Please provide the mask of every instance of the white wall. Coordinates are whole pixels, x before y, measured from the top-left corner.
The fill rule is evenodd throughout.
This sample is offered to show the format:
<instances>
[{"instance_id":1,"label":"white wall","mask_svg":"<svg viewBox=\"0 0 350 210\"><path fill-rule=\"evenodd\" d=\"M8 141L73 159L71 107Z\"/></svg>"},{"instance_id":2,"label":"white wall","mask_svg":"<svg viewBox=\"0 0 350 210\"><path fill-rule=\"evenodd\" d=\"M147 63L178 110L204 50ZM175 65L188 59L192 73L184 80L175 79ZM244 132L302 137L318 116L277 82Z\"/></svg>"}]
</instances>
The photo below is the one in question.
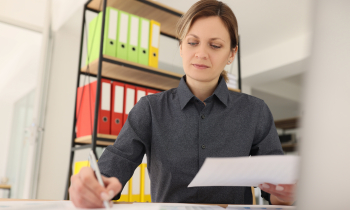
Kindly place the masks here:
<instances>
[{"instance_id":1,"label":"white wall","mask_svg":"<svg viewBox=\"0 0 350 210\"><path fill-rule=\"evenodd\" d=\"M74 110L76 82L78 66L81 24L82 20L82 9L73 15L58 31L54 33L54 44L51 71L45 123L45 130L43 142L41 162L39 176L38 192L37 199L63 199L67 176L71 142Z\"/></svg>"},{"instance_id":2,"label":"white wall","mask_svg":"<svg viewBox=\"0 0 350 210\"><path fill-rule=\"evenodd\" d=\"M27 94L37 86L37 81L42 35L39 33L21 28L10 24L0 22L0 62L3 66L0 70L0 131L1 134L0 141L0 147L2 151L0 154L0 178L5 176L6 170L11 129L12 129L13 107L15 102ZM0 198L3 191L0 189ZM0 9L0 13L2 13L2 9Z\"/></svg>"},{"instance_id":3,"label":"white wall","mask_svg":"<svg viewBox=\"0 0 350 210\"><path fill-rule=\"evenodd\" d=\"M301 156L300 179L298 183L298 209L304 210L315 209L319 210L340 209L349 209L350 167L350 156L349 149L350 145L349 126L350 113L349 109L350 105L350 85L349 81L350 75L350 39L350 29L349 25L350 21L350 1L336 0L338 1L315 1L314 31L312 51L312 55L309 64L310 68L306 74L304 93L303 97L304 101L303 105L302 138L300 152ZM328 43L325 51L323 44Z\"/></svg>"},{"instance_id":4,"label":"white wall","mask_svg":"<svg viewBox=\"0 0 350 210\"><path fill-rule=\"evenodd\" d=\"M8 153L10 138L12 121L13 113L13 105L15 104L5 101L0 101L0 131L1 135L0 140L1 149L0 156L0 179L6 175L6 166ZM3 197L3 192L6 190L0 190L0 198ZM6 191L6 196L7 194L7 189Z\"/></svg>"}]
</instances>

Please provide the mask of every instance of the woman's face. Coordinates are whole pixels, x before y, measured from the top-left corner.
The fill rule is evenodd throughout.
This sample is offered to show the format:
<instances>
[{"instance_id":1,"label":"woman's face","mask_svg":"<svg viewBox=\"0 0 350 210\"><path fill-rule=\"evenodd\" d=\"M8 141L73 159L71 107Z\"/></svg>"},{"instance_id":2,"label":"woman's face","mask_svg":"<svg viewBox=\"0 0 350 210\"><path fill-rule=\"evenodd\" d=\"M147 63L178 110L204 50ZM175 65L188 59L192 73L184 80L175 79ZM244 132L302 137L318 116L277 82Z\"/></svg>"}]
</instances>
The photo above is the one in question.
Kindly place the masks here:
<instances>
[{"instance_id":1,"label":"woman's face","mask_svg":"<svg viewBox=\"0 0 350 210\"><path fill-rule=\"evenodd\" d=\"M182 41L180 47L180 51L183 63L183 67L186 75L190 79L200 82L210 82L214 80L217 81L222 71L229 61L233 61L236 51L232 51L229 32L220 18L216 16L212 16L208 17L203 17L196 20L189 29L188 33Z\"/></svg>"}]
</instances>

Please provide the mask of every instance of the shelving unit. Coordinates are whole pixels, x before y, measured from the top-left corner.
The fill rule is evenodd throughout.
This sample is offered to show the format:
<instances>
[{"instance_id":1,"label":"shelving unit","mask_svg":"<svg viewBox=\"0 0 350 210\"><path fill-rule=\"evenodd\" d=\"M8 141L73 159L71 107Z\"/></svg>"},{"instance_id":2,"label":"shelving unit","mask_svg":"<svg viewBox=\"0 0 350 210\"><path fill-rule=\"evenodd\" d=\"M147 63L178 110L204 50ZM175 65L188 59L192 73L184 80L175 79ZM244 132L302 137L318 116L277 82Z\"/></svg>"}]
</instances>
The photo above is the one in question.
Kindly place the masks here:
<instances>
[{"instance_id":1,"label":"shelving unit","mask_svg":"<svg viewBox=\"0 0 350 210\"><path fill-rule=\"evenodd\" d=\"M8 190L8 198L11 198L11 185L4 184L0 184L0 189Z\"/></svg>"},{"instance_id":2,"label":"shelving unit","mask_svg":"<svg viewBox=\"0 0 350 210\"><path fill-rule=\"evenodd\" d=\"M299 125L299 119L297 118L292 118L288 119L275 121L275 127L283 130L290 129L294 129L298 127ZM282 149L286 152L291 152L296 150L297 148L297 143L286 143L282 144Z\"/></svg>"},{"instance_id":3,"label":"shelving unit","mask_svg":"<svg viewBox=\"0 0 350 210\"><path fill-rule=\"evenodd\" d=\"M116 135L115 135L97 134L97 138L96 145L99 146L104 146L113 145L114 142L117 137ZM78 144L82 145L91 144L92 142L92 135L90 135L88 136L80 137L75 139L75 143Z\"/></svg>"},{"instance_id":4,"label":"shelving unit","mask_svg":"<svg viewBox=\"0 0 350 210\"><path fill-rule=\"evenodd\" d=\"M77 88L79 87L80 79L80 75L97 76L97 81L96 100L94 114L93 131L92 135L76 138L75 126L76 124L76 113L74 113L73 122L71 150L68 174L64 199L68 199L68 190L70 183L70 177L72 174L72 167L75 151L90 148L96 153L96 146L100 146L104 147L113 144L117 136L100 134L97 134L97 124L100 96L101 78L108 78L112 80L120 81L138 86L162 90L167 90L177 87L183 75L175 73L165 70L143 65L103 54L103 49L105 21L105 16L102 17L102 25L99 58L89 63L89 67L85 66L81 67L85 24L86 26L86 11L90 11L98 13L102 11L106 15L106 7L110 6L115 8L141 17L158 21L161 25L160 31L161 35L176 39L175 26L180 18L184 13L155 1L147 0L90 0L84 5L83 20L82 24L79 62L77 80ZM230 91L240 92L241 85L240 70L240 46L238 42L238 52L237 56L238 62L238 85L239 89L235 89L229 88Z\"/></svg>"}]
</instances>

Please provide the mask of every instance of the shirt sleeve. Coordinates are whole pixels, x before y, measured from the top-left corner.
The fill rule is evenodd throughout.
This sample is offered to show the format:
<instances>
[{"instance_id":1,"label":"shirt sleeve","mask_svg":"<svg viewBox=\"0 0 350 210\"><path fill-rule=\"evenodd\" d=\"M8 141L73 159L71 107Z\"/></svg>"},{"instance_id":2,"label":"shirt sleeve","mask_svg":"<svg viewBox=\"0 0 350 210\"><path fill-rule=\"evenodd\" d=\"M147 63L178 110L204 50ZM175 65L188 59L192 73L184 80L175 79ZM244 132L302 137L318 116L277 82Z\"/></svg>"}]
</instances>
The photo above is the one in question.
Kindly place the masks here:
<instances>
[{"instance_id":1,"label":"shirt sleeve","mask_svg":"<svg viewBox=\"0 0 350 210\"><path fill-rule=\"evenodd\" d=\"M277 131L275 126L273 117L268 107L264 101L260 110L259 118L257 122L255 134L251 151L251 156L262 155L284 155L282 148ZM270 194L263 191L261 191L261 196L271 204L270 198Z\"/></svg>"},{"instance_id":2,"label":"shirt sleeve","mask_svg":"<svg viewBox=\"0 0 350 210\"><path fill-rule=\"evenodd\" d=\"M151 111L147 97L142 97L140 100L129 113L128 118L121 130L114 144L107 147L98 161L98 165L103 176L110 177L116 177L121 183L124 189L125 185L132 176L135 170L141 163L145 153L149 154L152 131L152 120L150 111ZM116 200L120 199L121 192L113 199Z\"/></svg>"}]
</instances>

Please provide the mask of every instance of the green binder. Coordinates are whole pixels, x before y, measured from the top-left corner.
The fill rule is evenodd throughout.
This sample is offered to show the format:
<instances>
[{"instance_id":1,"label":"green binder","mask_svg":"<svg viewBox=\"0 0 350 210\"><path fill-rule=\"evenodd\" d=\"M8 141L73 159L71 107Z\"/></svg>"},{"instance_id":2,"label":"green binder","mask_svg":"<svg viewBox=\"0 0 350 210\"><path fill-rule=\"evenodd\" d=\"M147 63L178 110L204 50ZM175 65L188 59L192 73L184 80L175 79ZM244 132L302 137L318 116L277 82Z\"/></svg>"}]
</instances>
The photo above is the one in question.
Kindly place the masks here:
<instances>
[{"instance_id":1,"label":"green binder","mask_svg":"<svg viewBox=\"0 0 350 210\"><path fill-rule=\"evenodd\" d=\"M134 62L138 62L138 58L139 42L139 17L135 15L130 14L129 17L129 41L128 39L129 46L128 51L128 55L127 59L130 61Z\"/></svg>"},{"instance_id":2,"label":"green binder","mask_svg":"<svg viewBox=\"0 0 350 210\"><path fill-rule=\"evenodd\" d=\"M129 13L123 12L124 11L119 11L118 18L118 27L117 46L117 57L123 59L127 60L128 56L128 35L129 17Z\"/></svg>"},{"instance_id":3,"label":"green binder","mask_svg":"<svg viewBox=\"0 0 350 210\"><path fill-rule=\"evenodd\" d=\"M148 65L149 63L149 44L150 26L150 20L143 18L140 17L139 32L139 44L138 59L138 63L145 65Z\"/></svg>"},{"instance_id":4,"label":"green binder","mask_svg":"<svg viewBox=\"0 0 350 210\"><path fill-rule=\"evenodd\" d=\"M111 7L107 7L106 10L105 26L104 37L103 54L111 56L116 57L117 32L118 16L119 11ZM95 60L99 57L100 45L101 38L102 18L102 12L100 12L97 17L96 17L89 23L88 46L88 52L89 58L86 59L86 64L90 63Z\"/></svg>"}]
</instances>

